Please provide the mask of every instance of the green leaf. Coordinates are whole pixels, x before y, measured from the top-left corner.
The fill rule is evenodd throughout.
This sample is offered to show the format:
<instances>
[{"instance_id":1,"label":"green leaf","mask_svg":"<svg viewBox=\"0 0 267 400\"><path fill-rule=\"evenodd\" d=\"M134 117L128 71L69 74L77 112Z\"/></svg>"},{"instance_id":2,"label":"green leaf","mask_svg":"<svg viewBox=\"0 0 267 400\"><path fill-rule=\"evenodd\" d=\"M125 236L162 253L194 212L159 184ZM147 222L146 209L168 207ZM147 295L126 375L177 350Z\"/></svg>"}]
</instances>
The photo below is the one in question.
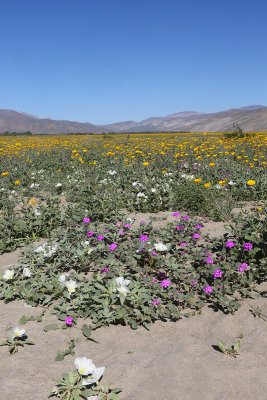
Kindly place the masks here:
<instances>
[{"instance_id":1,"label":"green leaf","mask_svg":"<svg viewBox=\"0 0 267 400\"><path fill-rule=\"evenodd\" d=\"M82 332L83 334L87 339L92 341L96 343L100 343L98 341L91 337L91 328L85 324L82 327Z\"/></svg>"},{"instance_id":2,"label":"green leaf","mask_svg":"<svg viewBox=\"0 0 267 400\"><path fill-rule=\"evenodd\" d=\"M55 361L60 361L64 360L64 357L62 353L58 352L58 353L55 358Z\"/></svg>"},{"instance_id":3,"label":"green leaf","mask_svg":"<svg viewBox=\"0 0 267 400\"><path fill-rule=\"evenodd\" d=\"M44 331L46 332L50 330L56 330L58 329L58 325L54 323L55 324L49 324L44 326Z\"/></svg>"},{"instance_id":4,"label":"green leaf","mask_svg":"<svg viewBox=\"0 0 267 400\"><path fill-rule=\"evenodd\" d=\"M216 343L218 343L218 346L220 350L224 353L226 352L225 346L223 342L220 340Z\"/></svg>"},{"instance_id":5,"label":"green leaf","mask_svg":"<svg viewBox=\"0 0 267 400\"><path fill-rule=\"evenodd\" d=\"M239 341L235 343L234 345L234 349L237 353L240 349L240 341Z\"/></svg>"}]
</instances>

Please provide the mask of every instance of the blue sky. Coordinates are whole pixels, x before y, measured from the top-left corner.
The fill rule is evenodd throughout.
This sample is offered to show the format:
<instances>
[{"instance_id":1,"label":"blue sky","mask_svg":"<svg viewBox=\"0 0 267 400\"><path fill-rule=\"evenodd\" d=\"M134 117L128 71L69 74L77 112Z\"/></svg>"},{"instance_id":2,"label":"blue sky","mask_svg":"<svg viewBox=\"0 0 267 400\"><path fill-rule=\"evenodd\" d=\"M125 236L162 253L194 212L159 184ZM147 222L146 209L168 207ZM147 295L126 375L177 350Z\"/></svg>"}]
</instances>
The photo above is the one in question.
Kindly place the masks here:
<instances>
[{"instance_id":1,"label":"blue sky","mask_svg":"<svg viewBox=\"0 0 267 400\"><path fill-rule=\"evenodd\" d=\"M1 3L0 26L1 48L0 77L0 108L12 109L44 117L72 120L102 124L126 120L140 120L153 116L160 116L187 110L211 112L254 104L267 105L267 31L266 26L267 0L201 0L63 0L9 0Z\"/></svg>"}]
</instances>

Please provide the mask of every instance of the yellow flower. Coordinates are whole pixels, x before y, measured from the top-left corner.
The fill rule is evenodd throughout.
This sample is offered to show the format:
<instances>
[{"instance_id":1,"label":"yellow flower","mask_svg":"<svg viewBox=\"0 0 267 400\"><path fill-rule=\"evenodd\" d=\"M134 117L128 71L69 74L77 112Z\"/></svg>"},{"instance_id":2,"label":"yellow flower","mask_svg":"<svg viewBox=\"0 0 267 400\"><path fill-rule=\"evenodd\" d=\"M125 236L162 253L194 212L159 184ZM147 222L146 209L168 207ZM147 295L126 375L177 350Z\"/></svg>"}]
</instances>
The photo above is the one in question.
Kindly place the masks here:
<instances>
[{"instance_id":1,"label":"yellow flower","mask_svg":"<svg viewBox=\"0 0 267 400\"><path fill-rule=\"evenodd\" d=\"M61 169L60 169L56 172L61 172Z\"/></svg>"},{"instance_id":2,"label":"yellow flower","mask_svg":"<svg viewBox=\"0 0 267 400\"><path fill-rule=\"evenodd\" d=\"M262 207L258 207L258 210L261 211L262 209Z\"/></svg>"},{"instance_id":3,"label":"yellow flower","mask_svg":"<svg viewBox=\"0 0 267 400\"><path fill-rule=\"evenodd\" d=\"M199 183L203 180L201 179L194 179L194 182Z\"/></svg>"},{"instance_id":4,"label":"yellow flower","mask_svg":"<svg viewBox=\"0 0 267 400\"><path fill-rule=\"evenodd\" d=\"M16 180L18 181L15 181L15 185L19 185L20 184L20 180Z\"/></svg>"},{"instance_id":5,"label":"yellow flower","mask_svg":"<svg viewBox=\"0 0 267 400\"><path fill-rule=\"evenodd\" d=\"M205 183L204 186L205 188L209 188L211 185L211 183L207 182L209 183Z\"/></svg>"},{"instance_id":6,"label":"yellow flower","mask_svg":"<svg viewBox=\"0 0 267 400\"><path fill-rule=\"evenodd\" d=\"M144 162L143 164L144 166L148 166L150 164L148 162Z\"/></svg>"},{"instance_id":7,"label":"yellow flower","mask_svg":"<svg viewBox=\"0 0 267 400\"><path fill-rule=\"evenodd\" d=\"M221 185L224 185L228 182L224 181L219 181L220 186Z\"/></svg>"},{"instance_id":8,"label":"yellow flower","mask_svg":"<svg viewBox=\"0 0 267 400\"><path fill-rule=\"evenodd\" d=\"M256 182L253 180L248 180L247 183L250 187L251 186L255 185Z\"/></svg>"},{"instance_id":9,"label":"yellow flower","mask_svg":"<svg viewBox=\"0 0 267 400\"><path fill-rule=\"evenodd\" d=\"M166 172L167 171L163 170L162 173L165 174Z\"/></svg>"},{"instance_id":10,"label":"yellow flower","mask_svg":"<svg viewBox=\"0 0 267 400\"><path fill-rule=\"evenodd\" d=\"M216 164L214 163L213 163L208 164L212 167Z\"/></svg>"},{"instance_id":11,"label":"yellow flower","mask_svg":"<svg viewBox=\"0 0 267 400\"><path fill-rule=\"evenodd\" d=\"M31 199L30 202L33 206L35 204L35 200L33 199Z\"/></svg>"},{"instance_id":12,"label":"yellow flower","mask_svg":"<svg viewBox=\"0 0 267 400\"><path fill-rule=\"evenodd\" d=\"M7 176L9 173L10 172L5 172L0 175L4 176Z\"/></svg>"}]
</instances>

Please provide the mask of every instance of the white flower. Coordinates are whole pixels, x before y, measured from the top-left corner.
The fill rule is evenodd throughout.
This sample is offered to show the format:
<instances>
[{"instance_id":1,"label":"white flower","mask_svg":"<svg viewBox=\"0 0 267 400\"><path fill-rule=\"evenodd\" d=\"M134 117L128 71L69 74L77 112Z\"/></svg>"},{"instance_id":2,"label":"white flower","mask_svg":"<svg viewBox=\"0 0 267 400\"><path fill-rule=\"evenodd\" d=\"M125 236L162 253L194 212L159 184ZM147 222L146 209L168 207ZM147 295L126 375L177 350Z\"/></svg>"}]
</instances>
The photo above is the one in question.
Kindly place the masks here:
<instances>
[{"instance_id":1,"label":"white flower","mask_svg":"<svg viewBox=\"0 0 267 400\"><path fill-rule=\"evenodd\" d=\"M134 221L134 219L130 218L127 218L126 221L128 221L131 225Z\"/></svg>"},{"instance_id":2,"label":"white flower","mask_svg":"<svg viewBox=\"0 0 267 400\"><path fill-rule=\"evenodd\" d=\"M156 191L155 187L154 189L153 187L151 190L152 193L155 193Z\"/></svg>"},{"instance_id":3,"label":"white flower","mask_svg":"<svg viewBox=\"0 0 267 400\"><path fill-rule=\"evenodd\" d=\"M92 378L91 379L87 379L82 381L82 385L90 385L96 382L97 381L99 381L103 374L105 370L105 367L98 367L100 368L95 368L95 369L92 374ZM95 397L98 398L98 396Z\"/></svg>"},{"instance_id":4,"label":"white flower","mask_svg":"<svg viewBox=\"0 0 267 400\"><path fill-rule=\"evenodd\" d=\"M56 251L57 247L56 245L52 246L48 246L46 242L40 246L35 249L35 252L38 253L43 253L44 257L50 257Z\"/></svg>"},{"instance_id":5,"label":"white flower","mask_svg":"<svg viewBox=\"0 0 267 400\"><path fill-rule=\"evenodd\" d=\"M118 173L114 170L110 170L106 172L109 173L107 174L114 175Z\"/></svg>"},{"instance_id":6,"label":"white flower","mask_svg":"<svg viewBox=\"0 0 267 400\"><path fill-rule=\"evenodd\" d=\"M136 181L132 183L132 187L133 185L134 187L140 183L137 181Z\"/></svg>"},{"instance_id":7,"label":"white flower","mask_svg":"<svg viewBox=\"0 0 267 400\"><path fill-rule=\"evenodd\" d=\"M126 294L130 292L130 291L127 287L122 285L122 286L117 287L116 290L121 294L126 297L128 295Z\"/></svg>"},{"instance_id":8,"label":"white flower","mask_svg":"<svg viewBox=\"0 0 267 400\"><path fill-rule=\"evenodd\" d=\"M147 199L147 197L144 193L140 192L137 194L138 199L139 198L141 198L141 197L145 199Z\"/></svg>"},{"instance_id":9,"label":"white flower","mask_svg":"<svg viewBox=\"0 0 267 400\"><path fill-rule=\"evenodd\" d=\"M130 284L130 280L125 279L122 277L118 277L117 279L116 277L116 282L117 286L128 286Z\"/></svg>"},{"instance_id":10,"label":"white flower","mask_svg":"<svg viewBox=\"0 0 267 400\"><path fill-rule=\"evenodd\" d=\"M58 282L62 283L63 282L67 279L65 278L69 276L68 275L67 273L65 274L61 274L58 280Z\"/></svg>"},{"instance_id":11,"label":"white flower","mask_svg":"<svg viewBox=\"0 0 267 400\"><path fill-rule=\"evenodd\" d=\"M30 188L39 187L40 185L41 184L32 183L30 186Z\"/></svg>"},{"instance_id":12,"label":"white flower","mask_svg":"<svg viewBox=\"0 0 267 400\"><path fill-rule=\"evenodd\" d=\"M88 256L89 255L96 249L94 248L90 248L87 252Z\"/></svg>"},{"instance_id":13,"label":"white flower","mask_svg":"<svg viewBox=\"0 0 267 400\"><path fill-rule=\"evenodd\" d=\"M75 292L76 290L77 285L76 281L72 280L68 281L65 281L65 286L67 287L69 294L71 294Z\"/></svg>"},{"instance_id":14,"label":"white flower","mask_svg":"<svg viewBox=\"0 0 267 400\"><path fill-rule=\"evenodd\" d=\"M15 327L13 331L13 335L12 338L18 337L22 337L25 333L25 329L20 329L19 327Z\"/></svg>"},{"instance_id":15,"label":"white flower","mask_svg":"<svg viewBox=\"0 0 267 400\"><path fill-rule=\"evenodd\" d=\"M231 181L227 183L230 185L235 185L237 184L232 181Z\"/></svg>"},{"instance_id":16,"label":"white flower","mask_svg":"<svg viewBox=\"0 0 267 400\"><path fill-rule=\"evenodd\" d=\"M154 246L155 250L158 251L165 251L167 250L167 246L160 242L159 243L155 243Z\"/></svg>"},{"instance_id":17,"label":"white flower","mask_svg":"<svg viewBox=\"0 0 267 400\"><path fill-rule=\"evenodd\" d=\"M14 270L10 270L8 269L4 272L3 279L5 280L9 280L13 279L14 274Z\"/></svg>"},{"instance_id":18,"label":"white flower","mask_svg":"<svg viewBox=\"0 0 267 400\"><path fill-rule=\"evenodd\" d=\"M62 185L62 183L58 183L54 186L57 187L61 187Z\"/></svg>"},{"instance_id":19,"label":"white flower","mask_svg":"<svg viewBox=\"0 0 267 400\"><path fill-rule=\"evenodd\" d=\"M217 184L215 187L218 189L222 189L222 185Z\"/></svg>"},{"instance_id":20,"label":"white flower","mask_svg":"<svg viewBox=\"0 0 267 400\"><path fill-rule=\"evenodd\" d=\"M86 357L83 357L79 358L75 358L74 364L80 375L82 375L86 376L90 374L91 375L96 370L96 366L94 364L91 359L87 359Z\"/></svg>"},{"instance_id":21,"label":"white flower","mask_svg":"<svg viewBox=\"0 0 267 400\"><path fill-rule=\"evenodd\" d=\"M37 209L36 209L33 211L36 216L42 215L41 214L41 212Z\"/></svg>"},{"instance_id":22,"label":"white flower","mask_svg":"<svg viewBox=\"0 0 267 400\"><path fill-rule=\"evenodd\" d=\"M96 395L92 395L94 396L90 396L86 399L89 400L99 400L99 397Z\"/></svg>"},{"instance_id":23,"label":"white flower","mask_svg":"<svg viewBox=\"0 0 267 400\"><path fill-rule=\"evenodd\" d=\"M29 268L28 267L24 267L23 271L23 275L26 277L31 277L31 273Z\"/></svg>"},{"instance_id":24,"label":"white flower","mask_svg":"<svg viewBox=\"0 0 267 400\"><path fill-rule=\"evenodd\" d=\"M86 246L89 245L90 242L88 241L83 241L85 242L81 242L81 244Z\"/></svg>"}]
</instances>

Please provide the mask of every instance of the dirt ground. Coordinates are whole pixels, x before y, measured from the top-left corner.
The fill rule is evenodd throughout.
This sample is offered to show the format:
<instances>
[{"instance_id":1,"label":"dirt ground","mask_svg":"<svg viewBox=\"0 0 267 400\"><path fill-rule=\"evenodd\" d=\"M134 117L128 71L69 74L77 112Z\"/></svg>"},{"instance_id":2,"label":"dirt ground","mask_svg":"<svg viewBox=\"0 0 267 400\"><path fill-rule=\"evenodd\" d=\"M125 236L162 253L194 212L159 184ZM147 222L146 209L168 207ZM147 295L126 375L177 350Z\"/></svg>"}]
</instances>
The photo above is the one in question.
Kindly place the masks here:
<instances>
[{"instance_id":1,"label":"dirt ground","mask_svg":"<svg viewBox=\"0 0 267 400\"><path fill-rule=\"evenodd\" d=\"M44 332L44 325L54 322L61 323L47 312L43 322L29 321L24 327L29 338L36 345L23 347L13 356L9 355L7 347L0 347L0 400L46 400L56 380L61 378L62 373L74 370L74 357L68 355L62 362L55 362L57 351L66 349L69 339L78 338L75 349L75 357L85 356L92 359L97 367L105 366L106 370L102 380L104 384L112 383L123 389L120 398L124 400L265 400L267 396L267 322L251 314L250 309L257 306L261 306L263 314L267 315L267 298L263 297L255 300L249 299L242 301L242 308L234 315L225 315L221 312L215 312L209 307L204 308L201 314L189 319L185 318L176 322L156 322L149 331L139 327L135 332L128 327L112 326L94 331L93 336L100 344L85 340L79 329L85 321L79 321L77 326L69 329ZM11 335L10 327L15 327L22 315L35 316L41 314L42 308L26 308L23 302L14 302L7 304L0 302L0 341ZM235 358L224 355L215 348L219 339L231 346L241 333L245 336L241 341L240 355ZM9 266L17 263L18 251L0 256L0 274ZM221 234L223 223L217 226L213 224L214 234ZM142 214L137 217L146 220L146 215Z\"/></svg>"}]
</instances>

